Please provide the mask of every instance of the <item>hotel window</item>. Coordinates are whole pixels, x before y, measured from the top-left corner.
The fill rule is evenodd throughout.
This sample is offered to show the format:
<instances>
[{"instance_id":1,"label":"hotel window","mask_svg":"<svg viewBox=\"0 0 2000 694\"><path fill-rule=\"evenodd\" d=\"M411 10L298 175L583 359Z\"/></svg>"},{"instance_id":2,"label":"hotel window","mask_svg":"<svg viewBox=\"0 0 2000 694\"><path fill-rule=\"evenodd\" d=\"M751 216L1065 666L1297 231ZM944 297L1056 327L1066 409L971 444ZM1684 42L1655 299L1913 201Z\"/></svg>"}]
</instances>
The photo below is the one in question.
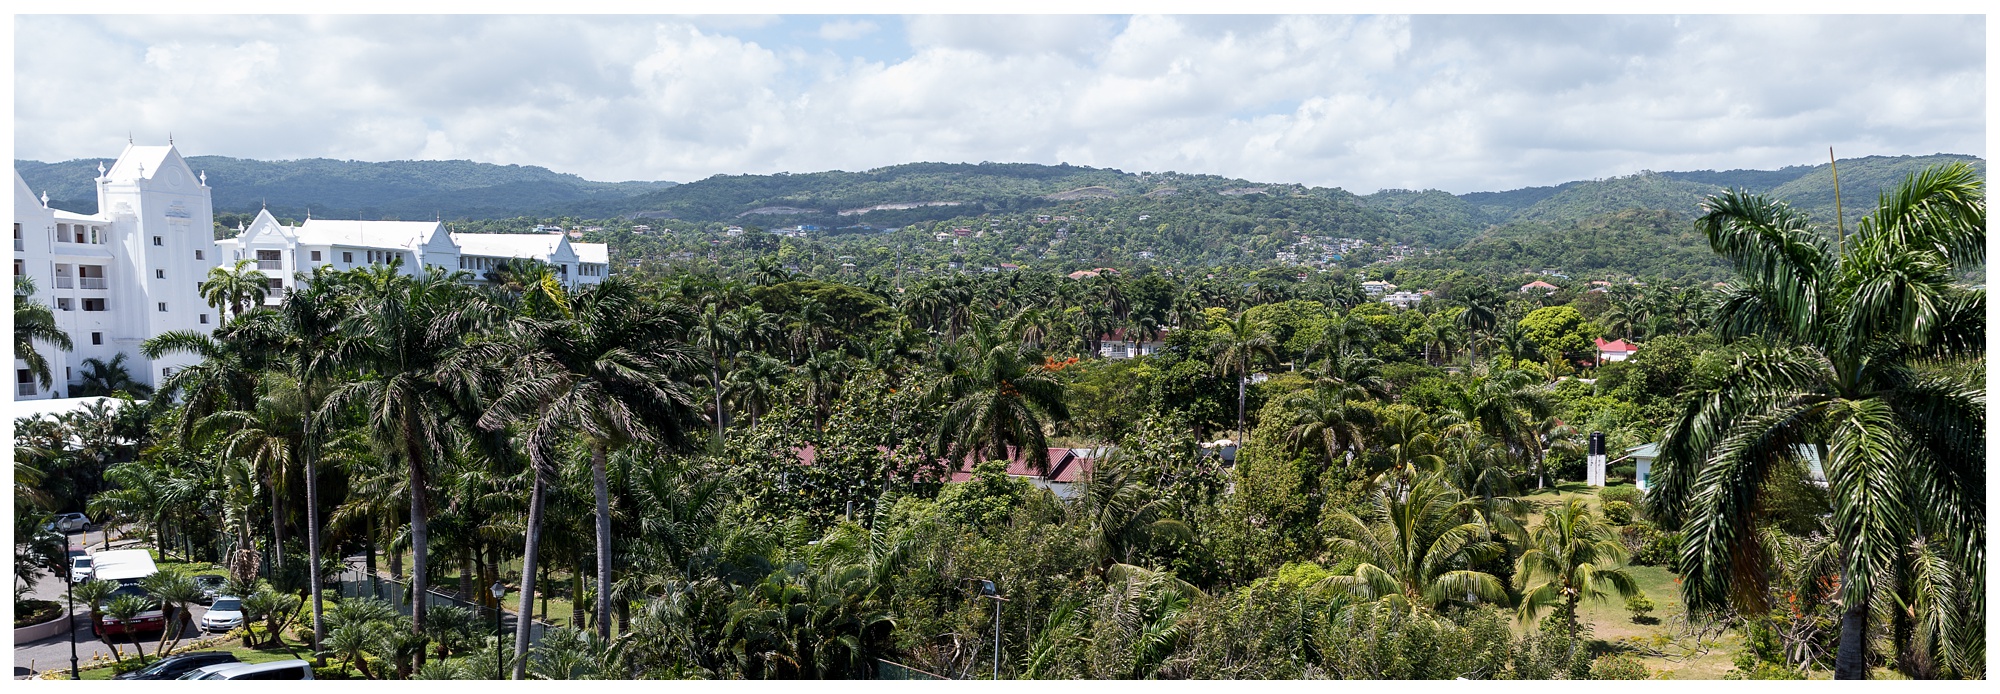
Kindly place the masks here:
<instances>
[{"instance_id":1,"label":"hotel window","mask_svg":"<svg viewBox=\"0 0 2000 694\"><path fill-rule=\"evenodd\" d=\"M165 279L165 274L164 269L156 269L156 279Z\"/></svg>"},{"instance_id":2,"label":"hotel window","mask_svg":"<svg viewBox=\"0 0 2000 694\"><path fill-rule=\"evenodd\" d=\"M73 306L72 299L68 298L57 298L57 309L64 311L69 311L73 310Z\"/></svg>"},{"instance_id":3,"label":"hotel window","mask_svg":"<svg viewBox=\"0 0 2000 694\"><path fill-rule=\"evenodd\" d=\"M163 246L163 237L159 236L152 236L153 246Z\"/></svg>"},{"instance_id":4,"label":"hotel window","mask_svg":"<svg viewBox=\"0 0 2000 694\"><path fill-rule=\"evenodd\" d=\"M322 259L322 252L315 250L311 252L311 260L315 262L320 262Z\"/></svg>"},{"instance_id":5,"label":"hotel window","mask_svg":"<svg viewBox=\"0 0 2000 694\"><path fill-rule=\"evenodd\" d=\"M167 312L168 310L166 302L158 302L157 305L157 310L160 312Z\"/></svg>"},{"instance_id":6,"label":"hotel window","mask_svg":"<svg viewBox=\"0 0 2000 694\"><path fill-rule=\"evenodd\" d=\"M283 282L282 278L267 278L268 282L268 288L272 290L279 290L283 288Z\"/></svg>"},{"instance_id":7,"label":"hotel window","mask_svg":"<svg viewBox=\"0 0 2000 694\"><path fill-rule=\"evenodd\" d=\"M103 345L103 332L91 332L91 344L96 345Z\"/></svg>"},{"instance_id":8,"label":"hotel window","mask_svg":"<svg viewBox=\"0 0 2000 694\"><path fill-rule=\"evenodd\" d=\"M201 313L199 317L199 323L205 325L209 323L209 315L205 313Z\"/></svg>"},{"instance_id":9,"label":"hotel window","mask_svg":"<svg viewBox=\"0 0 2000 694\"><path fill-rule=\"evenodd\" d=\"M107 310L106 304L106 300L101 298L87 298L82 300L82 310L88 312L102 312Z\"/></svg>"},{"instance_id":10,"label":"hotel window","mask_svg":"<svg viewBox=\"0 0 2000 694\"><path fill-rule=\"evenodd\" d=\"M16 259L13 261L14 275L18 276L24 274L24 260Z\"/></svg>"},{"instance_id":11,"label":"hotel window","mask_svg":"<svg viewBox=\"0 0 2000 694\"><path fill-rule=\"evenodd\" d=\"M342 262L346 264L353 264L352 252L342 252Z\"/></svg>"},{"instance_id":12,"label":"hotel window","mask_svg":"<svg viewBox=\"0 0 2000 694\"><path fill-rule=\"evenodd\" d=\"M173 375L174 371L173 367L162 367L162 378L164 379L169 378Z\"/></svg>"},{"instance_id":13,"label":"hotel window","mask_svg":"<svg viewBox=\"0 0 2000 694\"><path fill-rule=\"evenodd\" d=\"M204 252L201 250L195 250L195 258L198 260L204 260Z\"/></svg>"}]
</instances>

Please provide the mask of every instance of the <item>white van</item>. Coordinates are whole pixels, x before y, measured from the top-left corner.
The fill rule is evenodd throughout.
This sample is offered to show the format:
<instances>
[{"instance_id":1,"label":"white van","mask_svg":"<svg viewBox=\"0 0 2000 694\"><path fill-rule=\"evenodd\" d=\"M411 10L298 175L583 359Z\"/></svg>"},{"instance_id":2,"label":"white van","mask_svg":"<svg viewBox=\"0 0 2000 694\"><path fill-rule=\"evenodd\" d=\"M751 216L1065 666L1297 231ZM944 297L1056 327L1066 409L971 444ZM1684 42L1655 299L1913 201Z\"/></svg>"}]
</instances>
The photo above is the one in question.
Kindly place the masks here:
<instances>
[{"instance_id":1,"label":"white van","mask_svg":"<svg viewBox=\"0 0 2000 694\"><path fill-rule=\"evenodd\" d=\"M314 680L312 666L308 661L295 659L252 664L232 663L214 665L194 670L179 678L185 680Z\"/></svg>"}]
</instances>

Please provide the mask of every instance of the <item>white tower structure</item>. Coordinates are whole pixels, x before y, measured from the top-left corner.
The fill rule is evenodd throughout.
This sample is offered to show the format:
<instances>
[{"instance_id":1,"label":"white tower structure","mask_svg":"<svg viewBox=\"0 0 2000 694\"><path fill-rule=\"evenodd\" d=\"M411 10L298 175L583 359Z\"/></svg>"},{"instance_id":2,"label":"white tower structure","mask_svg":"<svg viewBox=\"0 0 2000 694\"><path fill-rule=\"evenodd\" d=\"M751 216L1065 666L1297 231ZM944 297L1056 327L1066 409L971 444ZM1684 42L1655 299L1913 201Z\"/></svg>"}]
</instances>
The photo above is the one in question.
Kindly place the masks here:
<instances>
[{"instance_id":1,"label":"white tower structure","mask_svg":"<svg viewBox=\"0 0 2000 694\"><path fill-rule=\"evenodd\" d=\"M33 298L53 308L59 327L69 334L76 349L66 353L38 343L37 349L47 356L55 387L42 389L21 359L15 358L16 399L41 399L67 393L82 377L84 359L112 362L120 353L126 356L125 366L134 380L156 388L166 375L197 360L189 355L170 355L158 360L146 359L139 349L143 340L172 330L211 330L221 318L202 298L197 287L219 256L214 240L210 191L201 175L190 169L174 146L128 146L112 166L96 179L98 212L87 215L47 207L46 196L36 197L16 171L14 274L32 279L38 289Z\"/></svg>"}]
</instances>

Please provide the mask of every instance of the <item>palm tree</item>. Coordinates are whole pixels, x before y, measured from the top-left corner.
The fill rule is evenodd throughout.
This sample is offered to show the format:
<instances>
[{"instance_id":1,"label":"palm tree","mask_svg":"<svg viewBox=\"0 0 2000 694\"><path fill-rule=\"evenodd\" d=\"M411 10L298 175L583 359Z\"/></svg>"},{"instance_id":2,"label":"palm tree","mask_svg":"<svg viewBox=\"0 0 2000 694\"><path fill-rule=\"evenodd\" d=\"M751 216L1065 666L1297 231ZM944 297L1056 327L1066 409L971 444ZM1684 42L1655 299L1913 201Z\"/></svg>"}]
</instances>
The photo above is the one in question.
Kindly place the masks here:
<instances>
[{"instance_id":1,"label":"palm tree","mask_svg":"<svg viewBox=\"0 0 2000 694\"><path fill-rule=\"evenodd\" d=\"M1482 517L1480 505L1433 475L1419 479L1400 497L1386 488L1378 488L1372 497L1373 509L1367 522L1346 509L1334 509L1326 522L1332 553L1358 562L1351 574L1329 576L1321 585L1339 587L1365 600L1389 599L1401 603L1431 607L1474 598L1503 604L1507 598L1505 587L1497 577L1468 567L1500 555L1502 547L1490 539L1491 532Z\"/></svg>"},{"instance_id":2,"label":"palm tree","mask_svg":"<svg viewBox=\"0 0 2000 694\"><path fill-rule=\"evenodd\" d=\"M1482 433L1502 443L1519 459L1530 460L1542 446L1534 423L1547 420L1553 412L1544 390L1532 375L1521 371L1502 371L1478 378L1469 383L1455 382L1448 384L1445 396L1446 421L1457 436L1468 437L1474 433ZM1539 487L1541 483L1541 472L1538 466L1536 472Z\"/></svg>"},{"instance_id":3,"label":"palm tree","mask_svg":"<svg viewBox=\"0 0 2000 694\"><path fill-rule=\"evenodd\" d=\"M35 348L35 342L43 342L66 352L74 350L70 336L58 327L53 311L46 305L30 298L37 290L31 278L17 275L14 286L14 355L26 363L44 390L52 386L52 375L47 358Z\"/></svg>"},{"instance_id":4,"label":"palm tree","mask_svg":"<svg viewBox=\"0 0 2000 694\"><path fill-rule=\"evenodd\" d=\"M725 377L724 381L726 394L736 406L748 414L750 426L755 427L762 414L770 410L778 395L778 389L783 383L785 366L780 360L758 353L745 353L742 362Z\"/></svg>"},{"instance_id":5,"label":"palm tree","mask_svg":"<svg viewBox=\"0 0 2000 694\"><path fill-rule=\"evenodd\" d=\"M1475 285L1466 287L1456 295L1454 302L1464 309L1453 317L1456 322L1465 332L1468 338L1465 343L1469 349L1468 360L1468 369L1476 368L1477 348L1481 336L1490 333L1498 324L1500 302L1491 287L1486 285Z\"/></svg>"},{"instance_id":6,"label":"palm tree","mask_svg":"<svg viewBox=\"0 0 2000 694\"><path fill-rule=\"evenodd\" d=\"M1958 164L1924 169L1884 196L1851 236L1842 229L1831 240L1788 206L1737 191L1710 197L1699 225L1715 251L1734 265L1740 278L1725 287L1713 322L1726 340L1743 340L1727 375L1694 393L1664 432L1655 493L1661 518L1685 531L1683 590L1691 606L1731 599L1752 610L1762 606L1738 587L1757 583L1755 522L1767 482L1810 452L1821 461L1832 493L1834 534L1845 553L1840 584L1844 610L1834 675L1842 680L1867 677L1867 626L1873 594L1901 549L1922 538L1936 538L1976 588L1966 592L1965 613L1984 615L1984 386L1985 293L1955 287L1955 273L1984 263L1985 215L1982 175L1967 166Z\"/></svg>"},{"instance_id":7,"label":"palm tree","mask_svg":"<svg viewBox=\"0 0 2000 694\"><path fill-rule=\"evenodd\" d=\"M263 303L270 289L270 278L260 271L255 260L243 259L230 266L221 266L211 269L206 280L198 283L198 290L210 306L227 312L232 319Z\"/></svg>"},{"instance_id":8,"label":"palm tree","mask_svg":"<svg viewBox=\"0 0 2000 694\"><path fill-rule=\"evenodd\" d=\"M1258 322L1251 320L1245 311L1222 323L1218 339L1211 345L1211 355L1215 372L1221 376L1236 375L1238 382L1238 411L1236 432L1240 441L1244 437L1245 415L1248 377L1258 359L1276 360L1274 345L1269 332Z\"/></svg>"},{"instance_id":9,"label":"palm tree","mask_svg":"<svg viewBox=\"0 0 2000 694\"><path fill-rule=\"evenodd\" d=\"M203 591L192 575L179 567L169 567L142 579L139 584L160 602L167 618L159 641L156 645L156 654L165 654L177 646L186 628L190 625L191 615L188 606L199 602L204 596Z\"/></svg>"},{"instance_id":10,"label":"palm tree","mask_svg":"<svg viewBox=\"0 0 2000 694\"><path fill-rule=\"evenodd\" d=\"M91 580L75 584L71 589L72 599L87 606L93 634L99 637L101 641L112 649L114 658L118 658L118 648L109 639L105 632L103 620L105 613L105 604L119 587L117 582L105 580Z\"/></svg>"},{"instance_id":11,"label":"palm tree","mask_svg":"<svg viewBox=\"0 0 2000 694\"><path fill-rule=\"evenodd\" d=\"M554 316L529 315L515 320L513 330L521 351L513 383L479 420L482 427L496 428L511 420L527 423L526 446L535 471L522 576L521 615L531 614L545 477L555 471L555 447L567 434L581 434L591 450L597 538L597 626L599 638L609 639L611 582L611 523L606 463L609 449L640 440L674 449L686 446L689 424L699 419L688 388L680 379L696 368L698 357L677 340L688 314L676 305L646 302L632 283L615 276L576 295L562 313ZM522 619L516 633L516 679L523 677L528 634L527 620Z\"/></svg>"},{"instance_id":12,"label":"palm tree","mask_svg":"<svg viewBox=\"0 0 2000 694\"><path fill-rule=\"evenodd\" d=\"M1625 547L1611 528L1597 519L1583 499L1574 497L1544 515L1541 523L1529 530L1526 549L1516 561L1515 582L1523 597L1517 613L1524 622L1536 619L1546 610L1554 608L1563 620L1570 637L1572 654L1581 629L1576 613L1580 603L1586 600L1601 601L1615 597L1628 598L1639 593L1637 583L1622 567L1627 559Z\"/></svg>"},{"instance_id":13,"label":"palm tree","mask_svg":"<svg viewBox=\"0 0 2000 694\"><path fill-rule=\"evenodd\" d=\"M1060 421L1069 419L1060 382L1041 366L1041 352L998 340L990 325L981 323L955 346L949 363L953 365L927 397L932 405L950 403L936 430L933 448L955 466L974 451L983 451L987 459L1004 460L1011 445L1040 472L1046 473L1044 418Z\"/></svg>"},{"instance_id":14,"label":"palm tree","mask_svg":"<svg viewBox=\"0 0 2000 694\"><path fill-rule=\"evenodd\" d=\"M280 374L272 373L266 377L260 396L250 410L227 410L204 417L197 427L215 440L223 457L247 461L259 474L262 486L270 492L273 536L271 566L278 566L282 563L287 515L285 501L291 489L290 480L297 473L298 455L305 432L306 417L309 406L297 384Z\"/></svg>"},{"instance_id":15,"label":"palm tree","mask_svg":"<svg viewBox=\"0 0 2000 694\"><path fill-rule=\"evenodd\" d=\"M726 371L726 360L737 351L740 341L737 327L729 318L730 314L722 309L719 302L711 302L702 308L689 326L687 339L691 345L702 352L707 358L713 395L713 411L716 446L723 440L726 417L723 401L723 375Z\"/></svg>"},{"instance_id":16,"label":"palm tree","mask_svg":"<svg viewBox=\"0 0 2000 694\"><path fill-rule=\"evenodd\" d=\"M138 615L152 609L155 603L151 599L137 595L128 594L117 596L109 601L104 610L109 617L120 621L125 630L125 634L134 646L141 663L146 662L142 643L137 638L134 632L134 621ZM113 645L114 655L117 647Z\"/></svg>"},{"instance_id":17,"label":"palm tree","mask_svg":"<svg viewBox=\"0 0 2000 694\"><path fill-rule=\"evenodd\" d=\"M84 369L79 382L72 389L72 395L77 397L90 396L108 396L123 392L137 399L145 399L152 395L154 388L134 379L125 364L127 354L120 352L109 363L94 357L82 360Z\"/></svg>"},{"instance_id":18,"label":"palm tree","mask_svg":"<svg viewBox=\"0 0 2000 694\"><path fill-rule=\"evenodd\" d=\"M1368 431L1375 423L1374 411L1350 401L1345 393L1330 388L1296 393L1284 402L1284 406L1295 412L1297 424L1285 431L1285 440L1296 450L1319 448L1328 466L1337 464L1346 456L1356 456L1364 452L1364 442Z\"/></svg>"},{"instance_id":19,"label":"palm tree","mask_svg":"<svg viewBox=\"0 0 2000 694\"><path fill-rule=\"evenodd\" d=\"M1125 464L1123 449L1116 449L1102 464L1095 468L1086 483L1081 508L1088 522L1087 547L1096 558L1099 571L1131 564L1137 551L1149 543L1162 539L1193 539L1193 530L1182 521L1169 517L1170 503L1134 476L1129 465Z\"/></svg>"},{"instance_id":20,"label":"palm tree","mask_svg":"<svg viewBox=\"0 0 2000 694\"><path fill-rule=\"evenodd\" d=\"M493 344L472 339L492 321L482 301L461 283L459 275L428 270L414 278L398 274L399 262L360 271L358 306L342 323L334 345L335 363L365 373L364 379L339 385L327 397L317 418L324 420L353 409L366 413L364 428L382 450L394 452L408 468L407 484L410 501L410 543L414 556L411 592L413 634L424 634L429 583L430 464L446 455L455 430L452 416L464 402L475 402L484 384L492 382L487 369L500 360L500 350Z\"/></svg>"}]
</instances>

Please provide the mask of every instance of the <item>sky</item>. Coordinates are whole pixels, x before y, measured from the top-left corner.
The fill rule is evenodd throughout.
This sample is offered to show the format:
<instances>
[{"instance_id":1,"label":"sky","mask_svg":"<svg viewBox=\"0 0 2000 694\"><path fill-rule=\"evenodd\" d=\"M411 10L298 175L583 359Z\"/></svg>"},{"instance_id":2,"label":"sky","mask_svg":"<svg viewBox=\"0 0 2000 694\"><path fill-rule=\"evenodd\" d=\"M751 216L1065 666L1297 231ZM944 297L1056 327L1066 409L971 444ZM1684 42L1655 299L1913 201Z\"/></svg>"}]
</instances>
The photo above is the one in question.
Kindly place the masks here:
<instances>
[{"instance_id":1,"label":"sky","mask_svg":"<svg viewBox=\"0 0 2000 694\"><path fill-rule=\"evenodd\" d=\"M1961 16L1092 16L40 16L15 18L15 156L42 161L116 157L129 133L143 145L173 139L184 154L267 159L456 159L539 166L596 180L695 180L718 174L861 170L913 161L1066 163L1140 172L1176 171L1350 189L1437 188L1460 194L1663 170L1767 168L1824 162L1828 146L1846 157L1946 153L1986 156L1985 18Z\"/></svg>"}]
</instances>

